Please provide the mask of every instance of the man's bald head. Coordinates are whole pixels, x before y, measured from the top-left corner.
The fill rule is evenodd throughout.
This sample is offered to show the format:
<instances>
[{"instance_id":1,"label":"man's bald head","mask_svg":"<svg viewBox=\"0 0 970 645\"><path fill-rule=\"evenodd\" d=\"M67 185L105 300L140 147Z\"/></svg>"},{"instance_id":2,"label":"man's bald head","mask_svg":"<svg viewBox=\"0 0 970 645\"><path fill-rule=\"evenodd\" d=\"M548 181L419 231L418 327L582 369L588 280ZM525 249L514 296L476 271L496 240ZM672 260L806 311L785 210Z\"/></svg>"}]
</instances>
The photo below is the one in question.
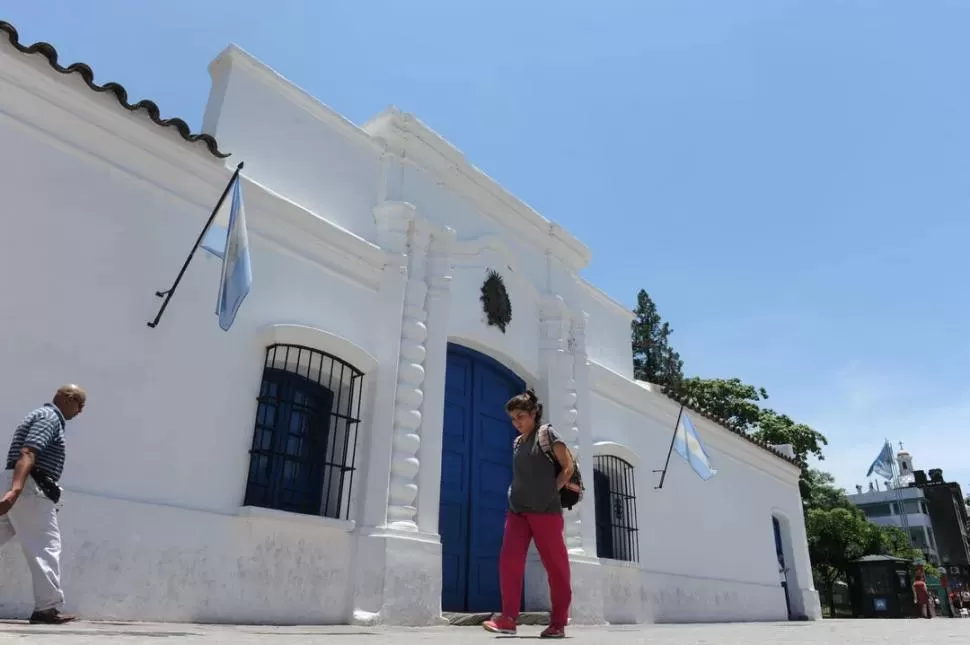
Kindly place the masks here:
<instances>
[{"instance_id":1,"label":"man's bald head","mask_svg":"<svg viewBox=\"0 0 970 645\"><path fill-rule=\"evenodd\" d=\"M60 410L66 419L71 419L78 415L84 408L86 401L86 393L83 388L75 384L69 384L59 387L52 401Z\"/></svg>"}]
</instances>

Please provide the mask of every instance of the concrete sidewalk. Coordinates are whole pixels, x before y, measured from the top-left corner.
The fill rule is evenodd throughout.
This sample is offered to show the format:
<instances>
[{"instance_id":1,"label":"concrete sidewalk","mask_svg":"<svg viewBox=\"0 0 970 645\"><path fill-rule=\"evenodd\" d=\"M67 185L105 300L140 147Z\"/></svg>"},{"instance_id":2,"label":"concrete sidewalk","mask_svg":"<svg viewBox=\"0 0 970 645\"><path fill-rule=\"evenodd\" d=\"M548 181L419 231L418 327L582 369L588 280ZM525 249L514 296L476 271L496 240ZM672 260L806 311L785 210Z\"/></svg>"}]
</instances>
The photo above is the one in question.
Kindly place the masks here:
<instances>
[{"instance_id":1,"label":"concrete sidewalk","mask_svg":"<svg viewBox=\"0 0 970 645\"><path fill-rule=\"evenodd\" d=\"M315 627L207 626L201 625L126 623L79 623L60 627L32 626L21 622L0 622L0 643L68 645L109 644L143 645L208 643L215 645L306 645L310 644L345 645L393 644L398 645L454 645L458 643L489 643L497 638L476 627L442 627L423 629L389 628ZM970 620L938 618L931 620L829 620L813 623L782 623L573 627L568 630L570 639L593 645L747 645L762 643L769 645L940 645L970 644ZM535 639L541 627L522 627L518 638Z\"/></svg>"}]
</instances>

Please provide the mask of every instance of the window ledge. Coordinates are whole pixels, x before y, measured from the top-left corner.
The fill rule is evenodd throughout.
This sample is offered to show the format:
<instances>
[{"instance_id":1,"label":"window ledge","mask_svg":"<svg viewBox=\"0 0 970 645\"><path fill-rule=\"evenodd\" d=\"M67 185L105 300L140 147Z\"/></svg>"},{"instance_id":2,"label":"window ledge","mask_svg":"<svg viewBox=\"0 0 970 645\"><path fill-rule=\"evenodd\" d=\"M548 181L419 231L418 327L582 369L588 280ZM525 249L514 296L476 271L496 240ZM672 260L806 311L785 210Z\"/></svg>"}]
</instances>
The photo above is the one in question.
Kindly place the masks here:
<instances>
[{"instance_id":1,"label":"window ledge","mask_svg":"<svg viewBox=\"0 0 970 645\"><path fill-rule=\"evenodd\" d=\"M623 560L619 560L602 557L600 558L601 564L634 569L640 569L641 567L639 562Z\"/></svg>"},{"instance_id":2,"label":"window ledge","mask_svg":"<svg viewBox=\"0 0 970 645\"><path fill-rule=\"evenodd\" d=\"M320 516L297 513L254 506L241 506L236 516L256 519L279 520L340 530L349 533L355 529L355 522L351 520L344 520Z\"/></svg>"}]
</instances>

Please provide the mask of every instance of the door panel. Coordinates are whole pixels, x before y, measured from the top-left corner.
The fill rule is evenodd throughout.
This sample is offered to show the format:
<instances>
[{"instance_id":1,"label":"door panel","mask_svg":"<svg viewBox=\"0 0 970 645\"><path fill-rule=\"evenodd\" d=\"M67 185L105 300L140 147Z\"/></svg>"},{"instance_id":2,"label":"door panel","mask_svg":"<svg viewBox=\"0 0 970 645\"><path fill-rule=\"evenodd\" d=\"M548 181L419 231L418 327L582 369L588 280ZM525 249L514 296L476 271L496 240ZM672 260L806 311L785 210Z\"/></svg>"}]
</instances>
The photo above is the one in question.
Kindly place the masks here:
<instances>
[{"instance_id":1,"label":"door panel","mask_svg":"<svg viewBox=\"0 0 970 645\"><path fill-rule=\"evenodd\" d=\"M507 493L512 473L512 447L515 431L504 411L504 403L524 388L523 382L509 370L492 359L471 350L451 345L448 351L440 517L439 522L442 544L444 578L442 604L443 611L499 611L501 604L498 571L498 558L501 547L507 503Z\"/></svg>"},{"instance_id":2,"label":"door panel","mask_svg":"<svg viewBox=\"0 0 970 645\"><path fill-rule=\"evenodd\" d=\"M471 449L472 362L469 358L449 352L447 361L442 460L442 472L439 517L439 531L442 543L442 611L464 611L467 603L467 584L469 525L469 504Z\"/></svg>"}]
</instances>

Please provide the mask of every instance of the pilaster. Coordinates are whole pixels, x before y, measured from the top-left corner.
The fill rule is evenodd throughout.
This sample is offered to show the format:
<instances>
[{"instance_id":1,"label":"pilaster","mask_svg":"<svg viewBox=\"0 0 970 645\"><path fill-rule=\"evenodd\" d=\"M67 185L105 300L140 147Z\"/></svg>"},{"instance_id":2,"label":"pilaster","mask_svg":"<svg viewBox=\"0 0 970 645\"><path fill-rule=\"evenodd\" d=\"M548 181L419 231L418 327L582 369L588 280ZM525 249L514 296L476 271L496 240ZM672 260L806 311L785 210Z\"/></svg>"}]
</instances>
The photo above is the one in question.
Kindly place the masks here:
<instances>
[{"instance_id":1,"label":"pilaster","mask_svg":"<svg viewBox=\"0 0 970 645\"><path fill-rule=\"evenodd\" d=\"M570 311L562 297L551 294L542 299L540 310L540 397L545 404L545 420L554 425L562 438L577 457L587 489L583 501L571 510L564 510L564 536L569 554L574 593L570 620L580 624L601 624L603 620L602 570L595 551L595 518L592 462L592 435L590 423L588 361L586 350L586 314L581 311ZM549 608L548 589L543 568L537 557L530 553L526 576L526 607L531 610L545 610Z\"/></svg>"},{"instance_id":2,"label":"pilaster","mask_svg":"<svg viewBox=\"0 0 970 645\"><path fill-rule=\"evenodd\" d=\"M443 433L445 381L446 375L448 334L453 260L452 255L456 239L455 231L447 227L432 232L426 274L428 289L426 309L428 314L426 347L422 434L419 456L421 464L418 474L418 485L417 522L420 532L427 534L438 534Z\"/></svg>"},{"instance_id":3,"label":"pilaster","mask_svg":"<svg viewBox=\"0 0 970 645\"><path fill-rule=\"evenodd\" d=\"M574 509L573 518L567 517L566 527L567 545L571 554L596 556L595 529L595 510L593 504L593 492L592 435L586 334L588 315L582 311L571 311L568 347L571 353L572 375L570 382L571 399L575 405L569 412L569 416L575 420L567 441L577 457L584 483L586 487L584 502Z\"/></svg>"},{"instance_id":4,"label":"pilaster","mask_svg":"<svg viewBox=\"0 0 970 645\"><path fill-rule=\"evenodd\" d=\"M387 502L392 436L395 419L395 402L402 333L401 327L408 270L407 246L408 234L415 217L415 206L404 202L383 202L374 208L379 243L386 257L378 300L379 304L374 325L376 356L379 362L376 378L374 401L370 428L366 435L363 470L365 491L359 498L361 502L358 526L383 526L387 520Z\"/></svg>"},{"instance_id":5,"label":"pilaster","mask_svg":"<svg viewBox=\"0 0 970 645\"><path fill-rule=\"evenodd\" d=\"M420 448L424 390L427 329L426 299L429 288L425 279L427 255L431 238L431 229L421 220L412 220L408 239L408 278L406 283L398 368L393 433L393 448L390 483L388 491L388 527L396 530L417 531L415 502L418 494L417 476L420 469L418 454Z\"/></svg>"},{"instance_id":6,"label":"pilaster","mask_svg":"<svg viewBox=\"0 0 970 645\"><path fill-rule=\"evenodd\" d=\"M563 298L557 295L547 295L540 301L539 368L539 382L537 392L544 405L544 422L552 424L561 433L565 424L567 405L567 390L569 375L571 373L570 358L567 352L567 342L568 320L566 307Z\"/></svg>"}]
</instances>

